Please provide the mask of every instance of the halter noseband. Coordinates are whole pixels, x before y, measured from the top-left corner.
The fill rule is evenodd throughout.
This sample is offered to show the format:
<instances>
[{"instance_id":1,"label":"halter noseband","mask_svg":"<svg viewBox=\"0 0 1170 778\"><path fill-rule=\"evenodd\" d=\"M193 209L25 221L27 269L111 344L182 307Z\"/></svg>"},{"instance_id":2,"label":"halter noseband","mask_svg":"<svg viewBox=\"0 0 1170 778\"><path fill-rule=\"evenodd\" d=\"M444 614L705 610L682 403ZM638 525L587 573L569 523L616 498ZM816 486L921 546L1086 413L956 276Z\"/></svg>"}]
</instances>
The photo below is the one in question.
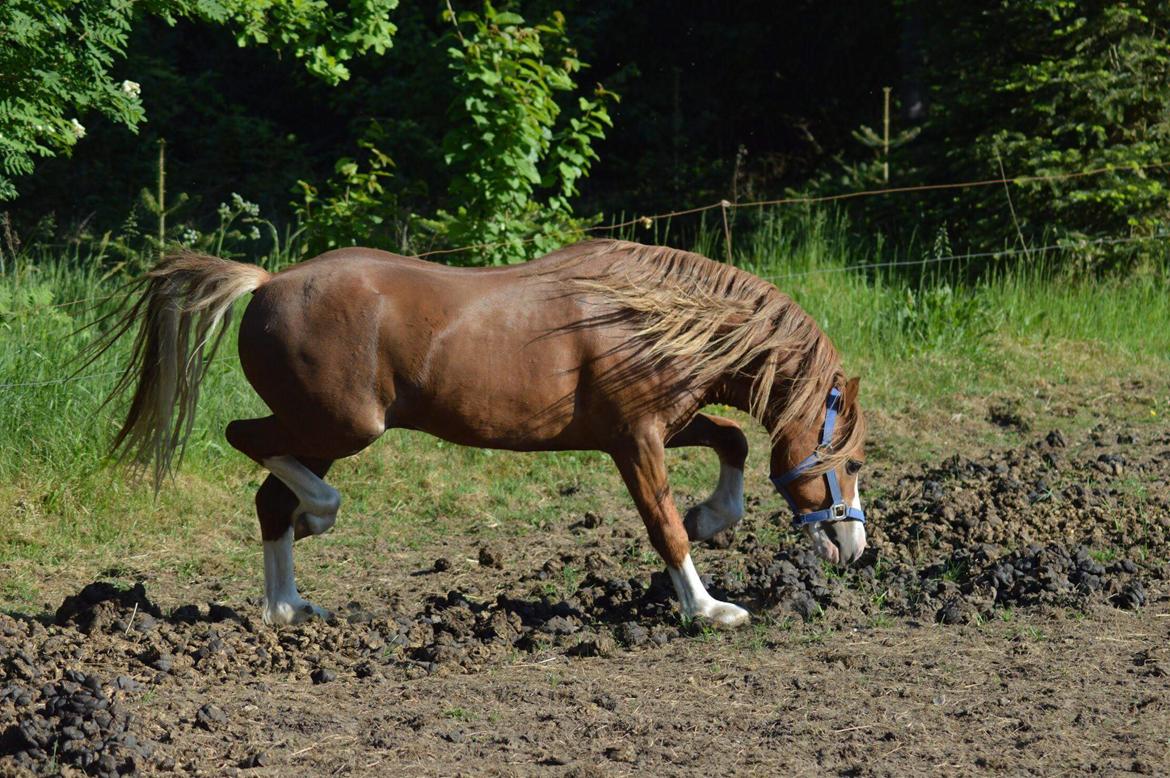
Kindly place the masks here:
<instances>
[{"instance_id":1,"label":"halter noseband","mask_svg":"<svg viewBox=\"0 0 1170 778\"><path fill-rule=\"evenodd\" d=\"M834 387L829 393L826 403L826 414L821 433L820 444L814 452L793 468L781 476L772 476L770 479L778 492L785 498L794 514L793 524L797 527L817 522L828 521L855 520L865 524L864 510L853 508L844 501L836 473L833 469L827 470L824 474L832 501L831 505L827 508L802 514L784 487L798 478L810 468L822 461L823 455L831 450L831 443L838 414L841 409L841 392Z\"/></svg>"}]
</instances>

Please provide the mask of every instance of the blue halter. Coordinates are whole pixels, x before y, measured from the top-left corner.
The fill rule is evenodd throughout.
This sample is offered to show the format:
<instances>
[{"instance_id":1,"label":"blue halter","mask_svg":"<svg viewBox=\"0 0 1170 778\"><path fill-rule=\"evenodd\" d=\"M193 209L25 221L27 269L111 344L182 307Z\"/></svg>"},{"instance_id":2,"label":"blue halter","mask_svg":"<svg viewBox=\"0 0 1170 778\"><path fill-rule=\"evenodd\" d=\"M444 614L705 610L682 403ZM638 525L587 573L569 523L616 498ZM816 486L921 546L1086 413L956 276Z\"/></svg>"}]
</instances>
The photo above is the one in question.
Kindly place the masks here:
<instances>
[{"instance_id":1,"label":"blue halter","mask_svg":"<svg viewBox=\"0 0 1170 778\"><path fill-rule=\"evenodd\" d=\"M850 506L843 500L836 472L831 469L824 473L832 501L831 505L827 508L802 514L784 487L798 478L810 468L822 461L823 454L831 450L832 438L838 415L841 409L841 392L834 387L828 394L825 420L822 428L820 444L814 452L793 468L781 476L774 476L770 479L776 489L787 501L794 514L793 524L797 527L817 522L828 521L854 520L865 523L864 511Z\"/></svg>"}]
</instances>

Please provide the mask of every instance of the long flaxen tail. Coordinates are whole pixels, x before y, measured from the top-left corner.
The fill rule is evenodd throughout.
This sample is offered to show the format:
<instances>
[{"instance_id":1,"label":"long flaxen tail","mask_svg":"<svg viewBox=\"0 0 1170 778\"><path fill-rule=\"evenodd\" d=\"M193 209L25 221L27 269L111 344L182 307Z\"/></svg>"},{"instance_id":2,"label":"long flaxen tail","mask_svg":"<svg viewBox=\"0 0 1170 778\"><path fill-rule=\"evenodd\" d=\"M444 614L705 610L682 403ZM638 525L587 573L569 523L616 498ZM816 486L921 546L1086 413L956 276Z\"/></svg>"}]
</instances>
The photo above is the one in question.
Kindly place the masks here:
<instances>
[{"instance_id":1,"label":"long flaxen tail","mask_svg":"<svg viewBox=\"0 0 1170 778\"><path fill-rule=\"evenodd\" d=\"M187 251L169 255L137 282L109 332L95 345L94 359L140 321L129 363L112 390L107 402L120 398L133 388L127 415L111 445L111 454L120 461L131 460L151 471L155 492L180 459L192 428L200 389L207 367L222 340L234 301L264 285L272 275L262 268Z\"/></svg>"}]
</instances>

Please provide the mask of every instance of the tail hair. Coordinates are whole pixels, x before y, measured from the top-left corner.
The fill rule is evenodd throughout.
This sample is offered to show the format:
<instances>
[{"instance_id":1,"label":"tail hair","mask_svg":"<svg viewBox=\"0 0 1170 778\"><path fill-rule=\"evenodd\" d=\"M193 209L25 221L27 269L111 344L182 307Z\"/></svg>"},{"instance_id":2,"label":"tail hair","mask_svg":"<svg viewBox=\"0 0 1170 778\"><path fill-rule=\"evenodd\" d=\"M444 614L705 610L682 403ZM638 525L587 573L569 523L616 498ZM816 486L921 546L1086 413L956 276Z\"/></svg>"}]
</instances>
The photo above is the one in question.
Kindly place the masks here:
<instances>
[{"instance_id":1,"label":"tail hair","mask_svg":"<svg viewBox=\"0 0 1170 778\"><path fill-rule=\"evenodd\" d=\"M110 453L119 463L129 460L150 471L156 494L165 478L181 461L194 421L199 392L208 367L226 332L234 301L264 284L272 276L261 267L182 250L167 257L134 284L114 319L113 327L92 347L92 362L139 322L129 361L106 400L107 404L132 391L126 417L111 444Z\"/></svg>"}]
</instances>

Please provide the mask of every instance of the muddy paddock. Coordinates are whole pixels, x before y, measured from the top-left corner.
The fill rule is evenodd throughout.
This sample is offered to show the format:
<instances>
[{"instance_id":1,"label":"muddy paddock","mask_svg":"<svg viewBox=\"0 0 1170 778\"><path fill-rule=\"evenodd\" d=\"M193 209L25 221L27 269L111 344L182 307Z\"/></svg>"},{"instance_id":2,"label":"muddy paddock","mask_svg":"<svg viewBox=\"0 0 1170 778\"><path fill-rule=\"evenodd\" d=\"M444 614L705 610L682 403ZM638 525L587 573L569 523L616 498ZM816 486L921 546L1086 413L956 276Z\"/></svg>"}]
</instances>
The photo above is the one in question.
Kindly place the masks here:
<instances>
[{"instance_id":1,"label":"muddy paddock","mask_svg":"<svg viewBox=\"0 0 1170 778\"><path fill-rule=\"evenodd\" d=\"M842 573L821 564L773 511L780 501L749 489L748 517L738 530L695 552L712 594L752 608L753 625L730 634L679 621L668 578L657 570L631 508L616 518L592 512L529 543L488 543L449 538L442 547L389 553L377 576L348 581L348 603L311 590L313 600L338 609L333 621L276 630L261 624L255 595L210 579L188 588L160 576L129 586L99 579L63 600L54 612L0 614L0 774L485 775L680 775L812 773L901 776L912 772L1164 774L1170 770L1170 590L1170 433L1105 424L1080 435L1038 430L1015 448L923 466L872 465L865 475L871 547L858 565Z\"/></svg>"}]
</instances>

